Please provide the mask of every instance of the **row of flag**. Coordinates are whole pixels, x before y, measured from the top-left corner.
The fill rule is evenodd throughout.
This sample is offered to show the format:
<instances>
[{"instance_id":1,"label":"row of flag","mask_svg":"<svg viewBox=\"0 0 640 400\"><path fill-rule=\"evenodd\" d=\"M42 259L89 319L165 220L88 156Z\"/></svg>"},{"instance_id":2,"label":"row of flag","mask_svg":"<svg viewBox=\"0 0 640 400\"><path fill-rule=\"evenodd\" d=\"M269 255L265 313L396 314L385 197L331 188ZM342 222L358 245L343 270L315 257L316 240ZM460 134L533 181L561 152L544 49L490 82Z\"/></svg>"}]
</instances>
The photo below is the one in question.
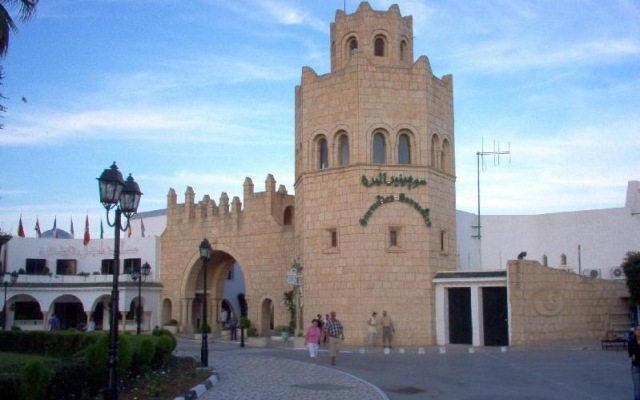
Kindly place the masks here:
<instances>
[{"instance_id":1,"label":"row of flag","mask_svg":"<svg viewBox=\"0 0 640 400\"><path fill-rule=\"evenodd\" d=\"M89 220L87 214L85 221L85 226L83 239L83 243L86 247L89 244L90 240ZM17 236L24 238L26 237L22 221L22 217L20 214ZM42 235L38 217L34 229L36 232L36 237L41 239ZM55 216L52 230L53 232L53 238L58 238L57 219ZM145 229L143 219L140 219L141 236L145 238ZM70 226L70 233L73 239L75 236L74 227L72 218L71 217ZM104 239L104 231L103 222L101 219L100 224L100 239ZM129 224L127 231L127 237L131 237L132 233L131 225Z\"/></svg>"}]
</instances>

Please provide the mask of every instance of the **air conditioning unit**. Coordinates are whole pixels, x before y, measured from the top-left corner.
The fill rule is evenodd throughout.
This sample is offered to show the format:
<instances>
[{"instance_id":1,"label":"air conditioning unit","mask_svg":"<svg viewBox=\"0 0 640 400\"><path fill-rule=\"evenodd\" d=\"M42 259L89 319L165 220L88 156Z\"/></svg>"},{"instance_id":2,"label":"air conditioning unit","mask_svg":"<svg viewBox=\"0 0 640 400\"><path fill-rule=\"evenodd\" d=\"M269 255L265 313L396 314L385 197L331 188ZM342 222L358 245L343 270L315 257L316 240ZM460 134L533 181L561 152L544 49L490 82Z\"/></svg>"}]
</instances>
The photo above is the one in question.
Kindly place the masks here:
<instances>
[{"instance_id":1,"label":"air conditioning unit","mask_svg":"<svg viewBox=\"0 0 640 400\"><path fill-rule=\"evenodd\" d=\"M620 267L615 267L611 269L611 278L614 279L625 279L625 277L623 269Z\"/></svg>"},{"instance_id":2,"label":"air conditioning unit","mask_svg":"<svg viewBox=\"0 0 640 400\"><path fill-rule=\"evenodd\" d=\"M582 271L582 274L585 276L593 278L599 278L601 277L601 273L600 270L596 269L586 269Z\"/></svg>"}]
</instances>

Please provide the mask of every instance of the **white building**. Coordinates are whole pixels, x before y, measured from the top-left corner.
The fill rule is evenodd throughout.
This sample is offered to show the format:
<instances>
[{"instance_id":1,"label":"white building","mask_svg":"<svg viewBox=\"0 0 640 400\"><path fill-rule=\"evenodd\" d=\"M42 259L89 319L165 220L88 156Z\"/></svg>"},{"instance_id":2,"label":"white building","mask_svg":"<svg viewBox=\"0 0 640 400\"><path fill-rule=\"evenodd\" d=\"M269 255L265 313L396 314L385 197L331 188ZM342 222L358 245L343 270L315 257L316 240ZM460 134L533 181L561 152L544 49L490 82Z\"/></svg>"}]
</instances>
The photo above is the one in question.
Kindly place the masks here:
<instances>
[{"instance_id":1,"label":"white building","mask_svg":"<svg viewBox=\"0 0 640 400\"><path fill-rule=\"evenodd\" d=\"M459 260L458 265L460 270L504 270L508 259L515 259L522 251L527 253L525 259L537 260L544 266L567 269L577 273L609 279L625 278L618 268L627 252L640 250L640 181L628 181L625 207L616 208L554 213L535 215L482 215L480 220L481 230L481 239L477 238L478 215L457 210L457 239Z\"/></svg>"}]
</instances>

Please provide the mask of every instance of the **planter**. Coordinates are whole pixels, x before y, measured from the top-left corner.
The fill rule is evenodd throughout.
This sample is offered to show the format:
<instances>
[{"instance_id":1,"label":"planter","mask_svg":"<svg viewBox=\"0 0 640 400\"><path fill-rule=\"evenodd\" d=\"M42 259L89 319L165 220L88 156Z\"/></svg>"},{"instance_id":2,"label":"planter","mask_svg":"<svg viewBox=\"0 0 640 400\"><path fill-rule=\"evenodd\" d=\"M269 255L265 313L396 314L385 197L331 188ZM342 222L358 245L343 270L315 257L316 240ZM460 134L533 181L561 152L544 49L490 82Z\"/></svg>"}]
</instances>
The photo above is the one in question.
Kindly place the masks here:
<instances>
[{"instance_id":1,"label":"planter","mask_svg":"<svg viewBox=\"0 0 640 400\"><path fill-rule=\"evenodd\" d=\"M247 345L248 347L261 348L267 347L269 338L267 337L248 337L247 340Z\"/></svg>"},{"instance_id":2,"label":"planter","mask_svg":"<svg viewBox=\"0 0 640 400\"><path fill-rule=\"evenodd\" d=\"M198 333L194 334L194 340L200 342L202 342L202 333ZM213 342L214 340L213 336L210 332L207 336L207 342Z\"/></svg>"},{"instance_id":3,"label":"planter","mask_svg":"<svg viewBox=\"0 0 640 400\"><path fill-rule=\"evenodd\" d=\"M164 325L162 328L170 332L174 335L176 335L178 332L178 327L174 325Z\"/></svg>"},{"instance_id":4,"label":"planter","mask_svg":"<svg viewBox=\"0 0 640 400\"><path fill-rule=\"evenodd\" d=\"M296 348L305 348L304 342L306 338L297 336L296 337L292 337L293 343L293 347Z\"/></svg>"},{"instance_id":5,"label":"planter","mask_svg":"<svg viewBox=\"0 0 640 400\"><path fill-rule=\"evenodd\" d=\"M220 332L220 340L226 340L226 341L230 340L231 334L232 333L228 330L224 330Z\"/></svg>"}]
</instances>

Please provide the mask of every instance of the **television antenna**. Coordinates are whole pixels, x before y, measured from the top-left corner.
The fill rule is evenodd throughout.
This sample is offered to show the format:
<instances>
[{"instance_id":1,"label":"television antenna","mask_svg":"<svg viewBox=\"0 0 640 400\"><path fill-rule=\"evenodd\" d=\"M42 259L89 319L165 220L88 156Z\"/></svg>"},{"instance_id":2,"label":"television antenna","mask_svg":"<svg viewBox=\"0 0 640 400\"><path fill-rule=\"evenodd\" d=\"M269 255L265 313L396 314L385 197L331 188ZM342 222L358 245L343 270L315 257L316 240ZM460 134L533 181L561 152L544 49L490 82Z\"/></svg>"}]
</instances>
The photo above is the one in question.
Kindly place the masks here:
<instances>
[{"instance_id":1,"label":"television antenna","mask_svg":"<svg viewBox=\"0 0 640 400\"><path fill-rule=\"evenodd\" d=\"M510 141L507 144L507 151L500 151L500 142L497 142L497 148L496 145L496 140L493 141L493 151L484 151L484 139L482 139L482 150L476 153L477 159L477 225L471 227L477 229L477 233L478 234L471 236L480 240L482 236L481 233L481 218L480 173L480 166L482 160L482 171L486 170L485 160L484 157L492 154L494 166L500 166L500 155L509 155L509 163L511 163Z\"/></svg>"}]
</instances>

